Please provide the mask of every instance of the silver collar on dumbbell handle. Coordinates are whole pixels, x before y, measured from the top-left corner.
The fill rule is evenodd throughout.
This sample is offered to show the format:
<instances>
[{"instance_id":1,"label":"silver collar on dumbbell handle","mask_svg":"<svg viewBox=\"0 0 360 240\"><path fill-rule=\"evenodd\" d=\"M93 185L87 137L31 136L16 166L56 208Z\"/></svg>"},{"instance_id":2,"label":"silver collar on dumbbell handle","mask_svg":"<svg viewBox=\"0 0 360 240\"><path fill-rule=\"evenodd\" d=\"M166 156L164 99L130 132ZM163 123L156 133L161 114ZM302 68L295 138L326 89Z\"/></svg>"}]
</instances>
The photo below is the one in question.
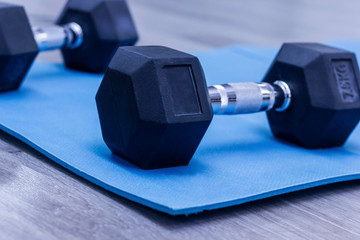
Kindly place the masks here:
<instances>
[{"instance_id":1,"label":"silver collar on dumbbell handle","mask_svg":"<svg viewBox=\"0 0 360 240\"><path fill-rule=\"evenodd\" d=\"M283 81L278 80L271 84L265 82L261 83L231 83L227 84L210 86L208 89L213 109L214 114L240 114L251 113L270 110L274 108L278 111L284 111L289 107L291 100L291 92L289 86Z\"/></svg>"},{"instance_id":2,"label":"silver collar on dumbbell handle","mask_svg":"<svg viewBox=\"0 0 360 240\"><path fill-rule=\"evenodd\" d=\"M74 49L78 47L82 44L83 40L83 32L81 26L75 22L71 22L62 26L58 26L54 25L55 26L41 27L33 27L33 33L39 49L41 51L46 51L55 49L59 49L63 47L67 48Z\"/></svg>"}]
</instances>

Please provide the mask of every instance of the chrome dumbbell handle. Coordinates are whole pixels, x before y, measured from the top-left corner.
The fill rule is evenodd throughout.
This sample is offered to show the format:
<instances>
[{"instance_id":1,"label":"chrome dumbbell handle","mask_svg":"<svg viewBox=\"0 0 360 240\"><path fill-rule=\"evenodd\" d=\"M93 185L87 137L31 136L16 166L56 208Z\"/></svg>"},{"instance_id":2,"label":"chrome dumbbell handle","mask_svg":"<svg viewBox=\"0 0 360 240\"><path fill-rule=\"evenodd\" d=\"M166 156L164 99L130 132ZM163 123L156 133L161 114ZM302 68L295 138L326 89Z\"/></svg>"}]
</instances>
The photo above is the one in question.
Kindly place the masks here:
<instances>
[{"instance_id":1,"label":"chrome dumbbell handle","mask_svg":"<svg viewBox=\"0 0 360 240\"><path fill-rule=\"evenodd\" d=\"M278 111L284 111L289 107L291 100L291 92L289 86L283 81L278 80L271 84L263 82L264 83L231 83L227 84L210 86L208 89L213 109L214 114L224 114L226 115L252 113L274 109Z\"/></svg>"},{"instance_id":2,"label":"chrome dumbbell handle","mask_svg":"<svg viewBox=\"0 0 360 240\"><path fill-rule=\"evenodd\" d=\"M64 47L72 49L79 47L83 41L83 32L81 26L75 22L71 22L62 26L55 26L57 25L46 27L33 27L33 33L39 49L41 51L46 51L55 49L59 49Z\"/></svg>"}]
</instances>

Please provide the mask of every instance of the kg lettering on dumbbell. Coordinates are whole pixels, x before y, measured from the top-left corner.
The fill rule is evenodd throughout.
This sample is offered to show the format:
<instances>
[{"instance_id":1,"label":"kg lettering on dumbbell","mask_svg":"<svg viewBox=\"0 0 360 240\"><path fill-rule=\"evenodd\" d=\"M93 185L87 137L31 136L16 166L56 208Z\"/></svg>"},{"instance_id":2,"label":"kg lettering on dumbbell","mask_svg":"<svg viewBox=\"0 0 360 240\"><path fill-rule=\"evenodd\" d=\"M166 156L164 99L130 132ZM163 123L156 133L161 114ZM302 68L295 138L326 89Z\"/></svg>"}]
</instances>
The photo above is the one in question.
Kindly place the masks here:
<instances>
[{"instance_id":1,"label":"kg lettering on dumbbell","mask_svg":"<svg viewBox=\"0 0 360 240\"><path fill-rule=\"evenodd\" d=\"M175 166L187 165L195 152L209 125L214 114L236 114L266 111L272 132L277 137L310 149L342 146L360 119L360 106L359 91L360 81L357 61L353 53L343 50L315 43L286 43L282 46L261 83L232 83L207 87L202 67L196 57L173 49L158 46L138 47L121 47L114 56L105 74L96 96L97 106L104 140L111 151L143 169L151 169Z\"/></svg>"},{"instance_id":2,"label":"kg lettering on dumbbell","mask_svg":"<svg viewBox=\"0 0 360 240\"><path fill-rule=\"evenodd\" d=\"M56 49L61 49L65 64L68 68L97 73L103 73L106 69L113 55L119 46L125 46L132 45L137 41L138 36L127 5L125 0L69 0L63 10L55 25L44 27L31 27L23 6L4 3L0 3L0 91L12 90L18 88L28 71L39 51L44 51Z\"/></svg>"}]
</instances>

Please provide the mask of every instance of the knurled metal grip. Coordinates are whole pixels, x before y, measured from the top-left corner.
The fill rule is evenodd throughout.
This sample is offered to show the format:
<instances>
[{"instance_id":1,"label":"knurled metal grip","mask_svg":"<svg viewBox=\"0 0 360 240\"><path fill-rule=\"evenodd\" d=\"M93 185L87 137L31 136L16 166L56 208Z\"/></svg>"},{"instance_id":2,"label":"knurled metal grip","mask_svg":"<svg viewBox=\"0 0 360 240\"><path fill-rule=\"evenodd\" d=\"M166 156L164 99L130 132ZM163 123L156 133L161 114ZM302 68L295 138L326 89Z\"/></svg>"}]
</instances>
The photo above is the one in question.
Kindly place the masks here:
<instances>
[{"instance_id":1,"label":"knurled metal grip","mask_svg":"<svg viewBox=\"0 0 360 240\"><path fill-rule=\"evenodd\" d=\"M59 49L64 47L70 49L74 49L80 46L83 41L83 32L81 26L75 22L71 22L62 26L37 27L33 27L33 33L39 49L41 51L46 51L55 49Z\"/></svg>"},{"instance_id":2,"label":"knurled metal grip","mask_svg":"<svg viewBox=\"0 0 360 240\"><path fill-rule=\"evenodd\" d=\"M291 98L291 92L289 87L284 81L277 81L272 84L266 83L254 83L250 82L246 83L231 83L220 85L216 85L208 87L209 94L213 109L214 114L223 114L227 115L234 114L241 114L272 110L277 105L276 111L283 111L287 109L290 104Z\"/></svg>"}]
</instances>

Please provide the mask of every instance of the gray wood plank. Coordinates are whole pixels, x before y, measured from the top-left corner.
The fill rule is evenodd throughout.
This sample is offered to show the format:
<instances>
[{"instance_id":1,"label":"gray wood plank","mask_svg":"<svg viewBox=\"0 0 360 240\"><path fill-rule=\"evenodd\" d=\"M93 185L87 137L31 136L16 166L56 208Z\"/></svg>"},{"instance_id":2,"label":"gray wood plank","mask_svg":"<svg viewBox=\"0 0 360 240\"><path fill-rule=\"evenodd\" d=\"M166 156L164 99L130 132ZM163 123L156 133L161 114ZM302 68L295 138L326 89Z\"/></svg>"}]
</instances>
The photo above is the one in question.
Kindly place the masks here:
<instances>
[{"instance_id":1,"label":"gray wood plank","mask_svg":"<svg viewBox=\"0 0 360 240\"><path fill-rule=\"evenodd\" d=\"M358 200L360 196L360 181L341 183L298 192L229 208L187 216L171 217L131 202L108 192L76 176L30 148L4 133L0 133L0 239L360 239L360 206ZM267 45L278 46L285 41L328 41L347 38L360 39L358 28L360 20L358 12L360 2L355 0L339 1L312 0L292 1L276 0L272 1L198 0L168 1L130 0L129 3L141 37L139 44L165 45L187 51L202 50L232 44ZM24 4L29 13L32 23L41 24L54 21L65 1L33 0L10 0L14 3ZM50 53L41 53L39 60L61 62L59 51Z\"/></svg>"}]
</instances>

